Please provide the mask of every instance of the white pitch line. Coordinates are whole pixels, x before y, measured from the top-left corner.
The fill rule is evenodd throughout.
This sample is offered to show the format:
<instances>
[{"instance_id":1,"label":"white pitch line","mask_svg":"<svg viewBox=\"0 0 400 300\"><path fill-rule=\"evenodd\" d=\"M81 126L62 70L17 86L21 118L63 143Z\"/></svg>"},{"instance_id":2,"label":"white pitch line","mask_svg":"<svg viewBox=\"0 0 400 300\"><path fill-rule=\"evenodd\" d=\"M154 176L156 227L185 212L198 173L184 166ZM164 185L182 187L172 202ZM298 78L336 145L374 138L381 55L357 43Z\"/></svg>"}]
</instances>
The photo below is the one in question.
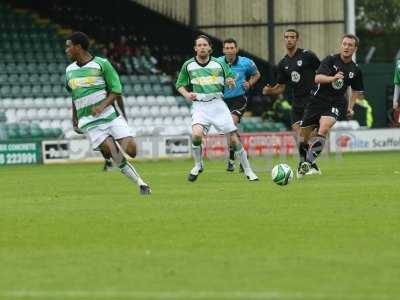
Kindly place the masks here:
<instances>
[{"instance_id":1,"label":"white pitch line","mask_svg":"<svg viewBox=\"0 0 400 300\"><path fill-rule=\"evenodd\" d=\"M167 300L172 299L177 300L182 299L187 300L216 299L221 300L225 299L248 300L256 300L260 299L265 300L297 299L346 300L393 300L384 295L354 295L316 294L296 292L291 293L268 291L251 292L237 291L228 292L202 291L197 292L193 291L159 292L131 291L112 291L108 290L102 291L76 290L55 291L21 290L19 291L0 291L0 299L79 299L83 298L92 299L126 299Z\"/></svg>"}]
</instances>

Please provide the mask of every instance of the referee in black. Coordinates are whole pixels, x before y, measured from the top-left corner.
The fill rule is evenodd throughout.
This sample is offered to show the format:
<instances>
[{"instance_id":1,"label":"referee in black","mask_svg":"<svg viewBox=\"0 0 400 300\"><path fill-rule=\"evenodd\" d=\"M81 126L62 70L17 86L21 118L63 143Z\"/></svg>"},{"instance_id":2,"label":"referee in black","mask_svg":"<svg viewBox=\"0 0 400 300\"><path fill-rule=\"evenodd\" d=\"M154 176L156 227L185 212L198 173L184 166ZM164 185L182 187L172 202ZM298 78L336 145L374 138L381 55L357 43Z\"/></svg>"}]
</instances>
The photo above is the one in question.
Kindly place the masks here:
<instances>
[{"instance_id":1,"label":"referee in black","mask_svg":"<svg viewBox=\"0 0 400 300\"><path fill-rule=\"evenodd\" d=\"M342 38L339 54L332 54L326 57L321 63L318 69L315 78L316 85L312 93L312 97L307 107L302 120L300 135L303 141L303 146L308 148L306 160L300 164L299 172L303 175L308 172L323 149L326 141L326 137L337 120L345 115L350 119L354 114L353 107L356 100L362 98L363 94L363 84L362 73L360 69L352 59L353 54L358 50L359 40L355 35L349 34L345 34ZM350 101L346 98L349 85L352 89ZM318 128L318 135L311 137L311 134L315 128Z\"/></svg>"},{"instance_id":2,"label":"referee in black","mask_svg":"<svg viewBox=\"0 0 400 300\"><path fill-rule=\"evenodd\" d=\"M289 89L288 91L291 95L292 101L291 119L292 125L292 129L295 130L298 138L300 131L300 123L303 117L305 109L311 97L311 91L314 86L314 80L316 72L320 64L320 60L312 51L304 49L298 48L297 44L299 40L299 34L297 30L293 29L289 29L284 32L284 40L287 54L283 58L278 65L277 84L273 86L268 85L263 88L263 95L277 95L283 93L287 85ZM306 161L306 157L307 149L303 148L304 144L298 142L299 150L300 162ZM321 174L321 172L316 164L313 164L307 174ZM304 176L297 172L298 177Z\"/></svg>"}]
</instances>

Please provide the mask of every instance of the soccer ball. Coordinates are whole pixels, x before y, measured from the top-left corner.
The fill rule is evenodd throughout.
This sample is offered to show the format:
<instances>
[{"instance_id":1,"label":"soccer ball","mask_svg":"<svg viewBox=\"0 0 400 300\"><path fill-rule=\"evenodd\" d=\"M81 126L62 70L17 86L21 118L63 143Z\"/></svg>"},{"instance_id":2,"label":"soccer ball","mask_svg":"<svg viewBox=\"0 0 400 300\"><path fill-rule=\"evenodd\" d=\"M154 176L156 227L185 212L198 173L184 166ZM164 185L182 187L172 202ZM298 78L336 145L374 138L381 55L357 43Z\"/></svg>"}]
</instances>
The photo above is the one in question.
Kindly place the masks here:
<instances>
[{"instance_id":1,"label":"soccer ball","mask_svg":"<svg viewBox=\"0 0 400 300\"><path fill-rule=\"evenodd\" d=\"M293 173L292 169L286 164L277 164L272 170L271 174L273 182L281 186L286 185L291 181L292 181L294 176Z\"/></svg>"}]
</instances>

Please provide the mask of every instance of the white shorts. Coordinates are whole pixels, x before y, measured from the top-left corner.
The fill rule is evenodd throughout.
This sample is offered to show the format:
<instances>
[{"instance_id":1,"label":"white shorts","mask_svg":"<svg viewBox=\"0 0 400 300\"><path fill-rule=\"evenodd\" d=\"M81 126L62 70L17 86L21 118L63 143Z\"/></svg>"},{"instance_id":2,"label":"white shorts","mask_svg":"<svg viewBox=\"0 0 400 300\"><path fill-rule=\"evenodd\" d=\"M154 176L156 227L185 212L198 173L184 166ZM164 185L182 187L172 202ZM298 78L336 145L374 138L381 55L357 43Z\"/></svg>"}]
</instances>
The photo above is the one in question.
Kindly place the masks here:
<instances>
[{"instance_id":1,"label":"white shorts","mask_svg":"<svg viewBox=\"0 0 400 300\"><path fill-rule=\"evenodd\" d=\"M224 133L229 133L237 130L236 126L235 126L230 112L225 102L221 99L218 99L207 102L194 101L192 107L192 125L199 124L204 126L207 131L212 124L218 131Z\"/></svg>"},{"instance_id":2,"label":"white shorts","mask_svg":"<svg viewBox=\"0 0 400 300\"><path fill-rule=\"evenodd\" d=\"M99 125L94 127L90 129L85 133L91 143L93 150L99 150L98 148L105 139L110 136L114 138L115 140L127 137L133 136L132 132L125 119L121 115L111 122Z\"/></svg>"}]
</instances>

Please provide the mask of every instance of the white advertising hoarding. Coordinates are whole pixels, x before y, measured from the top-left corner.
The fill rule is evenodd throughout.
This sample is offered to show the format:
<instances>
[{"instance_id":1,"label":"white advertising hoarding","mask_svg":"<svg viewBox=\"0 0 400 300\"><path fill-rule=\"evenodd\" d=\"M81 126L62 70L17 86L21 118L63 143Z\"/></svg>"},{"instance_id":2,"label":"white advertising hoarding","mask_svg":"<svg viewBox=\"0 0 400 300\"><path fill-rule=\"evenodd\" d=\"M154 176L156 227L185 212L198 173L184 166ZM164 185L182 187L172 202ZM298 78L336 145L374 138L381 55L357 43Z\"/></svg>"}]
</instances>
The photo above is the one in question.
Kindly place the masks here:
<instances>
[{"instance_id":1,"label":"white advertising hoarding","mask_svg":"<svg viewBox=\"0 0 400 300\"><path fill-rule=\"evenodd\" d=\"M400 129L375 129L371 130L365 130L343 131L332 131L330 135L330 152L351 152L374 151L383 151L400 150Z\"/></svg>"},{"instance_id":2,"label":"white advertising hoarding","mask_svg":"<svg viewBox=\"0 0 400 300\"><path fill-rule=\"evenodd\" d=\"M65 140L51 140L42 142L42 154L44 163L58 163L71 162L94 161L98 161L103 159L101 153L98 151L93 151L89 140L85 139L67 139ZM136 158L143 159L156 159L163 158L186 157L190 157L191 153L191 141L190 136L181 135L183 136L157 136L139 137L135 138L138 150Z\"/></svg>"}]
</instances>

